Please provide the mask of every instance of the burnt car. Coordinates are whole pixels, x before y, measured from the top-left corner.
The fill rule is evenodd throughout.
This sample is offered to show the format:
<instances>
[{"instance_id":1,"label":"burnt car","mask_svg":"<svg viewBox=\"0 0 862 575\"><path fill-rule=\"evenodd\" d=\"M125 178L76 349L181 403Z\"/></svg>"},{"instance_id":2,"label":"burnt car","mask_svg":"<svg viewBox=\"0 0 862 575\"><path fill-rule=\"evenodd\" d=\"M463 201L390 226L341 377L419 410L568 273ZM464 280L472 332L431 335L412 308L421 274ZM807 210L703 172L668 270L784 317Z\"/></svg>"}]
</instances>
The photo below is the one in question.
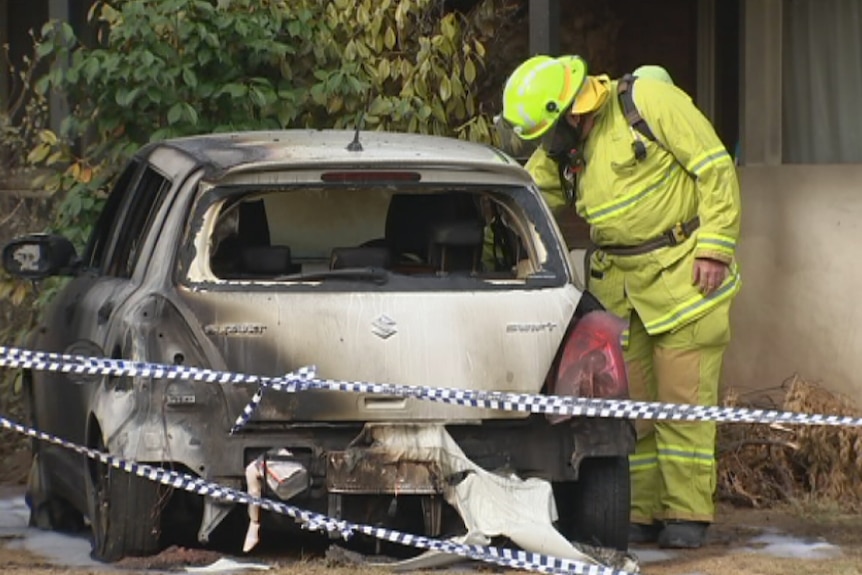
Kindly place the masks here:
<instances>
[{"instance_id":1,"label":"burnt car","mask_svg":"<svg viewBox=\"0 0 862 575\"><path fill-rule=\"evenodd\" d=\"M120 175L81 255L59 235L36 234L16 239L3 248L4 267L13 275L36 281L50 276L72 276L50 305L28 344L30 349L276 376L312 365L321 379L471 390L626 398L628 390L616 331L594 299L578 288L560 231L530 176L515 160L491 146L440 137L378 132L292 130L196 136L143 146ZM433 537L452 530L440 493L446 480L430 461L376 456L368 439L369 425L440 425L475 465L550 482L559 512L558 530L569 538L620 549L627 548L629 477L627 457L634 449L633 425L625 420L552 415L433 402L417 397L314 389L288 393L268 392L248 422L232 432L236 419L258 389L256 385L27 371L23 380L32 424L38 429L124 459L166 467L239 489L246 488L246 469L256 461L288 461L301 472L286 496L293 505L361 523L411 528ZM153 553L177 539L207 542L231 511L246 512L232 504L160 485L89 460L60 446L36 443L28 489L32 525L56 530L91 524L94 556L106 560Z\"/></svg>"}]
</instances>

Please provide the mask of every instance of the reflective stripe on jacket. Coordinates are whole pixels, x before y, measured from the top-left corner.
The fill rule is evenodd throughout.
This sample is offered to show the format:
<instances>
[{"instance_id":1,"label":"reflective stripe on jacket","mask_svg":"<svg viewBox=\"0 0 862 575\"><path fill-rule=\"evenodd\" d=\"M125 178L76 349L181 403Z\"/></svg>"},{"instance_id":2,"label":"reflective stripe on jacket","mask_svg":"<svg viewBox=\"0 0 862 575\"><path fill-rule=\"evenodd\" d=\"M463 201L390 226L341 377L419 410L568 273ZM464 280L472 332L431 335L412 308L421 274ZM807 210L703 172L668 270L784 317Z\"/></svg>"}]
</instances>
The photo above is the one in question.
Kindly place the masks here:
<instances>
[{"instance_id":1,"label":"reflective stripe on jacket","mask_svg":"<svg viewBox=\"0 0 862 575\"><path fill-rule=\"evenodd\" d=\"M650 334L668 332L700 317L739 291L740 279L734 258L740 223L740 197L735 165L707 119L702 115L685 92L669 84L649 78L639 78L634 87L634 102L660 144L649 141L629 127L617 98L610 98L598 113L584 149L585 166L578 178L576 210L590 224L592 241L599 247L591 259L590 289L609 310L625 318L634 308ZM639 245L696 216L700 217L700 227L691 238L677 245L634 256L611 256L600 251L602 245L626 246ZM705 298L692 283L692 271L695 257L710 258L730 264L731 274L717 291ZM546 196L562 197L555 164L540 148L526 166ZM646 159L636 160L632 145L637 137L647 149ZM602 78L611 84L612 93L616 93L616 82Z\"/></svg>"}]
</instances>

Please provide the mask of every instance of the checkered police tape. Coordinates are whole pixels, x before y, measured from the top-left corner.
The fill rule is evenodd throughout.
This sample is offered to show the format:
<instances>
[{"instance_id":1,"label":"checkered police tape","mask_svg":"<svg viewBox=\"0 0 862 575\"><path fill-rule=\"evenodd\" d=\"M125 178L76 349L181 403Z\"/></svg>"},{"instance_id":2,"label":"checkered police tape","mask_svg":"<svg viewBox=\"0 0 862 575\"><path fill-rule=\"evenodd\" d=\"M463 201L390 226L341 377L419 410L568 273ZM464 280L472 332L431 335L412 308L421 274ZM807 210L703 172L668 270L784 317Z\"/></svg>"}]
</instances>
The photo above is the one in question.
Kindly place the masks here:
<instances>
[{"instance_id":1,"label":"checkered police tape","mask_svg":"<svg viewBox=\"0 0 862 575\"><path fill-rule=\"evenodd\" d=\"M268 384L272 387L280 391L291 392L295 392L301 387L306 387L315 375L315 369L312 367L299 369L297 372L292 372L283 377L290 383L285 385L277 384ZM254 414L262 400L267 385L261 385L241 412L230 431L231 436L238 431L249 421Z\"/></svg>"},{"instance_id":2,"label":"checkered police tape","mask_svg":"<svg viewBox=\"0 0 862 575\"><path fill-rule=\"evenodd\" d=\"M862 426L862 417L801 413L785 411L718 406L704 406L651 402L460 389L317 379L314 367L305 367L283 377L268 377L193 367L32 351L19 348L0 346L0 366L85 375L104 375L176 380L187 380L226 384L250 384L279 391L324 390L398 396L480 408L535 413L625 419L637 419L671 421L705 421L751 423L773 423L836 426ZM232 429L237 430L250 419L263 396L261 389L246 407Z\"/></svg>"},{"instance_id":3,"label":"checkered police tape","mask_svg":"<svg viewBox=\"0 0 862 575\"><path fill-rule=\"evenodd\" d=\"M605 566L514 549L492 546L470 545L447 540L441 540L368 525L357 524L301 509L276 500L252 496L246 492L224 486L193 476L150 465L127 461L65 440L0 416L0 427L46 442L66 448L111 467L178 489L227 502L246 505L256 505L263 509L292 517L307 530L339 533L345 540L357 532L374 538L426 550L434 550L505 567L555 575L633 575L632 573Z\"/></svg>"}]
</instances>

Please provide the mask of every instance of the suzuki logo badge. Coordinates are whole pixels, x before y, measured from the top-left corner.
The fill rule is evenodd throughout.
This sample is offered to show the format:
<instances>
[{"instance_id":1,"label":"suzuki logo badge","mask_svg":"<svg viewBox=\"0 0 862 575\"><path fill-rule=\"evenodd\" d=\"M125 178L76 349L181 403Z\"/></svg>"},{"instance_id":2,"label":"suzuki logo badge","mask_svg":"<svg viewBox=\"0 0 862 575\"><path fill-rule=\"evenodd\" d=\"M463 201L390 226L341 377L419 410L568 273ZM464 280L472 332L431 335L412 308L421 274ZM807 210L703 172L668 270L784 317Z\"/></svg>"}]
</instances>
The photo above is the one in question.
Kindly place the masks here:
<instances>
[{"instance_id":1,"label":"suzuki logo badge","mask_svg":"<svg viewBox=\"0 0 862 575\"><path fill-rule=\"evenodd\" d=\"M397 333L396 322L385 314L382 314L372 322L372 333L382 339L387 339Z\"/></svg>"}]
</instances>

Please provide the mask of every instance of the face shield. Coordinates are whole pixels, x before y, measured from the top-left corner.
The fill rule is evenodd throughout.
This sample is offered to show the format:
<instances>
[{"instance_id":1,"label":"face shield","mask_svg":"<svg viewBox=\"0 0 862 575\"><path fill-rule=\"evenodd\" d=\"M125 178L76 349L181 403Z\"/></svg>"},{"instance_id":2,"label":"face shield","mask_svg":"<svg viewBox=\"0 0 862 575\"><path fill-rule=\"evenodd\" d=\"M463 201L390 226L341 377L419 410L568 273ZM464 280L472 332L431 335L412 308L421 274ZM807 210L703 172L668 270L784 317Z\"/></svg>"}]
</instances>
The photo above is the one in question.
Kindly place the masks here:
<instances>
[{"instance_id":1,"label":"face shield","mask_svg":"<svg viewBox=\"0 0 862 575\"><path fill-rule=\"evenodd\" d=\"M520 137L514 126L503 118L501 113L493 117L494 122L493 126L498 142L498 146L501 150L517 159L524 159L524 161L533 153L540 143L538 140L525 140Z\"/></svg>"},{"instance_id":2,"label":"face shield","mask_svg":"<svg viewBox=\"0 0 862 575\"><path fill-rule=\"evenodd\" d=\"M500 115L494 116L494 128L499 140L498 146L507 153L515 157L529 156L537 148L541 146L549 156L558 161L562 160L569 154L581 147L582 134L579 127L572 126L563 114L557 122L539 138L532 140L526 140L520 137L515 127Z\"/></svg>"}]
</instances>

